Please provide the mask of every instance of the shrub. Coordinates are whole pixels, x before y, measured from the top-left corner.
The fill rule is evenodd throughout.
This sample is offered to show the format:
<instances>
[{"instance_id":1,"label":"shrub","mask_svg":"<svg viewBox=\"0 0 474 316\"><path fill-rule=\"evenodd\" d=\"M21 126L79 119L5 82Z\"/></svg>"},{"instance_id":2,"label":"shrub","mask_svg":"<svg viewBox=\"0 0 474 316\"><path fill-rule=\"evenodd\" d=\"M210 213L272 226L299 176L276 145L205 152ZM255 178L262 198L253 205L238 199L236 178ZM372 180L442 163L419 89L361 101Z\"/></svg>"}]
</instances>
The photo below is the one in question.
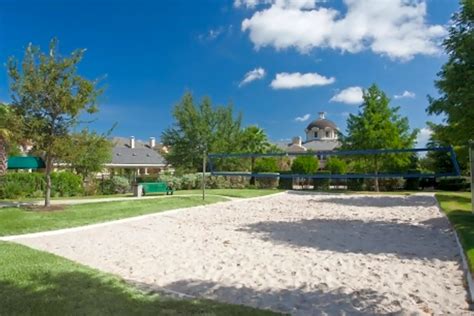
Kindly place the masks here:
<instances>
[{"instance_id":1,"label":"shrub","mask_svg":"<svg viewBox=\"0 0 474 316\"><path fill-rule=\"evenodd\" d=\"M51 180L52 184L51 193L54 196L59 196L63 197L74 196L79 195L83 193L82 182L82 177L69 171L63 171L61 172L53 172L51 175Z\"/></svg>"},{"instance_id":2,"label":"shrub","mask_svg":"<svg viewBox=\"0 0 474 316\"><path fill-rule=\"evenodd\" d=\"M325 179L321 178L322 179L313 179L313 189L316 190L329 190L330 180L329 178ZM330 172L328 171L321 171L316 174L330 174Z\"/></svg>"},{"instance_id":3,"label":"shrub","mask_svg":"<svg viewBox=\"0 0 474 316\"><path fill-rule=\"evenodd\" d=\"M313 156L297 156L299 157L295 158L292 164L291 169L292 172L298 174L310 174L314 173L318 170L319 164L319 162L317 158Z\"/></svg>"},{"instance_id":4,"label":"shrub","mask_svg":"<svg viewBox=\"0 0 474 316\"><path fill-rule=\"evenodd\" d=\"M347 189L353 191L363 191L364 189L364 179L359 178L356 178L352 179L347 179Z\"/></svg>"},{"instance_id":5,"label":"shrub","mask_svg":"<svg viewBox=\"0 0 474 316\"><path fill-rule=\"evenodd\" d=\"M407 190L419 190L420 188L421 179L419 178L405 178L405 184L404 188ZM421 172L420 170L412 169L413 170L408 170L408 173L413 174L420 174Z\"/></svg>"},{"instance_id":6,"label":"shrub","mask_svg":"<svg viewBox=\"0 0 474 316\"><path fill-rule=\"evenodd\" d=\"M326 169L332 174L345 174L347 171L347 165L345 161L340 159L336 157L330 157L327 161L326 165Z\"/></svg>"},{"instance_id":7,"label":"shrub","mask_svg":"<svg viewBox=\"0 0 474 316\"><path fill-rule=\"evenodd\" d=\"M469 190L470 186L470 184L467 180L466 178L461 177L458 177L454 178L442 178L436 181L435 189L439 190L454 191L465 191Z\"/></svg>"},{"instance_id":8,"label":"shrub","mask_svg":"<svg viewBox=\"0 0 474 316\"><path fill-rule=\"evenodd\" d=\"M121 194L126 193L130 191L130 185L129 180L125 177L119 176L115 176L111 178L104 181L103 182L101 186L102 194L108 195L109 194Z\"/></svg>"},{"instance_id":9,"label":"shrub","mask_svg":"<svg viewBox=\"0 0 474 316\"><path fill-rule=\"evenodd\" d=\"M5 199L12 199L28 197L37 197L38 192L43 192L45 185L44 175L41 173L30 173L23 172L19 173L8 173L0 178L0 198Z\"/></svg>"},{"instance_id":10,"label":"shrub","mask_svg":"<svg viewBox=\"0 0 474 316\"><path fill-rule=\"evenodd\" d=\"M277 159L273 158L261 158L257 160L254 168L254 172L259 173L277 172L279 168L278 169L278 164Z\"/></svg>"},{"instance_id":11,"label":"shrub","mask_svg":"<svg viewBox=\"0 0 474 316\"><path fill-rule=\"evenodd\" d=\"M259 188L266 189L270 189L277 188L278 186L279 181L279 177L275 177L280 175L278 174L280 173L273 173L267 172L269 173L263 173L266 174L272 175L272 177L257 177L256 180L256 187Z\"/></svg>"},{"instance_id":12,"label":"shrub","mask_svg":"<svg viewBox=\"0 0 474 316\"><path fill-rule=\"evenodd\" d=\"M156 182L158 177L155 175L144 175L142 176L136 177L136 183L152 182Z\"/></svg>"}]
</instances>

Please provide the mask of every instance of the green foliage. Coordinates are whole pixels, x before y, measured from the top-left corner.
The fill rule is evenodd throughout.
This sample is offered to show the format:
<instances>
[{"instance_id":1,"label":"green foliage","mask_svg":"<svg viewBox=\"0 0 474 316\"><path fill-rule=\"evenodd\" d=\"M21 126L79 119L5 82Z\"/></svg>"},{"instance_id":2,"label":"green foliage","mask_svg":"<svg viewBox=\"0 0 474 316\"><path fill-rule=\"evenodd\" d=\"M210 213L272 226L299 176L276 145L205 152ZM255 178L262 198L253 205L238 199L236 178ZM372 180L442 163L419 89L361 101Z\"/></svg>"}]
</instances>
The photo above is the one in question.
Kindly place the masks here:
<instances>
[{"instance_id":1,"label":"green foliage","mask_svg":"<svg viewBox=\"0 0 474 316\"><path fill-rule=\"evenodd\" d=\"M30 173L22 172L20 173L8 173L1 178L0 179L0 198L5 199L12 199L30 197L35 197L42 196L45 185L44 180L43 174L39 173Z\"/></svg>"},{"instance_id":2,"label":"green foliage","mask_svg":"<svg viewBox=\"0 0 474 316\"><path fill-rule=\"evenodd\" d=\"M202 173L196 173L192 174L185 174L180 176L166 175L159 175L159 181L165 182L175 190L181 190L200 189L202 185ZM237 177L211 176L208 172L206 175L206 188L213 189L240 189L245 188L249 186L249 178L239 176Z\"/></svg>"},{"instance_id":3,"label":"green foliage","mask_svg":"<svg viewBox=\"0 0 474 316\"><path fill-rule=\"evenodd\" d=\"M111 161L112 144L105 135L101 135L94 132L84 129L80 133L76 133L65 139L63 139L63 143L59 145L63 148L61 161L71 165L72 168L85 179L88 179L91 174L93 173L102 171L105 163Z\"/></svg>"},{"instance_id":4,"label":"green foliage","mask_svg":"<svg viewBox=\"0 0 474 316\"><path fill-rule=\"evenodd\" d=\"M372 85L368 90L364 91L364 102L360 107L360 112L356 115L351 114L347 122L348 134L344 141L344 147L351 150L364 149L393 149L412 148L414 144L418 130L410 131L408 120L406 117L401 117L398 113L400 107L390 107L389 103L390 101L384 92L379 89L376 85ZM407 167L410 163L410 154L381 154L356 158L358 171L378 173L382 170L396 171ZM374 184L375 190L379 189L377 179Z\"/></svg>"},{"instance_id":5,"label":"green foliage","mask_svg":"<svg viewBox=\"0 0 474 316\"><path fill-rule=\"evenodd\" d=\"M313 179L313 186L314 190L322 190L324 191L329 190L330 186L330 180L329 178L327 179ZM332 172L325 170L321 171L320 171L316 174L329 174Z\"/></svg>"},{"instance_id":6,"label":"green foliage","mask_svg":"<svg viewBox=\"0 0 474 316\"><path fill-rule=\"evenodd\" d=\"M295 158L291 166L291 171L296 174L311 174L315 173L318 169L319 165L319 162L317 158L313 156L305 155L303 156L299 156Z\"/></svg>"},{"instance_id":7,"label":"green foliage","mask_svg":"<svg viewBox=\"0 0 474 316\"><path fill-rule=\"evenodd\" d=\"M128 178L120 176L115 176L111 178L103 181L101 188L102 194L108 195L109 194L121 194L125 193L130 192L131 187Z\"/></svg>"},{"instance_id":8,"label":"green foliage","mask_svg":"<svg viewBox=\"0 0 474 316\"><path fill-rule=\"evenodd\" d=\"M426 109L429 114L442 115L445 117L444 124L432 124L432 129L437 139L446 144L452 144L458 151L459 157L461 164L466 165L468 160L468 141L473 138L474 132L474 39L474 2L471 0L461 0L461 7L459 11L454 14L449 31L449 35L445 40L443 44L449 59L438 74L438 79L435 83L440 95L438 98L429 97L430 106Z\"/></svg>"},{"instance_id":9,"label":"green foliage","mask_svg":"<svg viewBox=\"0 0 474 316\"><path fill-rule=\"evenodd\" d=\"M468 180L466 178L461 177L457 178L442 178L437 181L434 189L449 191L468 191L470 188L470 183L466 181Z\"/></svg>"},{"instance_id":10,"label":"green foliage","mask_svg":"<svg viewBox=\"0 0 474 316\"><path fill-rule=\"evenodd\" d=\"M335 157L331 157L327 160L326 165L326 169L332 174L345 174L347 171L347 163L343 160L339 158Z\"/></svg>"},{"instance_id":11,"label":"green foliage","mask_svg":"<svg viewBox=\"0 0 474 316\"><path fill-rule=\"evenodd\" d=\"M49 206L49 202L51 187L51 173L54 160L62 157L62 148L61 143L70 138L71 131L79 122L81 115L87 113L91 114L97 112L97 97L103 92L96 87L96 83L77 75L77 66L82 59L85 50L76 50L68 57L61 57L57 51L57 40L53 39L50 43L48 53L41 52L39 48L29 44L27 48L23 59L20 63L13 57L8 60L8 73L10 78L11 102L11 107L23 120L21 131L25 138L30 140L35 144L36 150L44 158L46 165L46 194L45 205Z\"/></svg>"},{"instance_id":12,"label":"green foliage","mask_svg":"<svg viewBox=\"0 0 474 316\"><path fill-rule=\"evenodd\" d=\"M82 177L69 171L63 171L61 172L56 172L52 173L51 177L52 181L52 195L55 196L67 197L80 195L83 193L82 184Z\"/></svg>"},{"instance_id":13,"label":"green foliage","mask_svg":"<svg viewBox=\"0 0 474 316\"><path fill-rule=\"evenodd\" d=\"M260 173L267 172L276 172L279 170L277 158L265 157L264 158L260 158L256 160L256 163L254 168L254 172Z\"/></svg>"},{"instance_id":14,"label":"green foliage","mask_svg":"<svg viewBox=\"0 0 474 316\"><path fill-rule=\"evenodd\" d=\"M204 98L199 105L195 104L191 93L186 93L178 104L173 108L173 114L175 121L174 125L163 132L162 137L163 144L169 147L170 151L166 156L167 161L185 171L197 171L202 169L203 152L233 152L238 146L241 124L241 116L234 117L233 109L232 105L213 107L209 98Z\"/></svg>"}]
</instances>

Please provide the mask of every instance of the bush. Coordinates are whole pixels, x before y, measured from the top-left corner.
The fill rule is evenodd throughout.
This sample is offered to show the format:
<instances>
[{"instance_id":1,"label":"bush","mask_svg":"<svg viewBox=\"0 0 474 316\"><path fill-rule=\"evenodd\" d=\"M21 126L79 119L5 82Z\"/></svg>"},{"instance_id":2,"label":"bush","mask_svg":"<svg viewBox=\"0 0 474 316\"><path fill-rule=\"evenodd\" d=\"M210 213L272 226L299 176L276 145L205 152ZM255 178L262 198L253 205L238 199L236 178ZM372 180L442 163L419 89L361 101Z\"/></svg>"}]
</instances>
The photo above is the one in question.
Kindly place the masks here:
<instances>
[{"instance_id":1,"label":"bush","mask_svg":"<svg viewBox=\"0 0 474 316\"><path fill-rule=\"evenodd\" d=\"M279 176L279 173L273 173L267 172L269 173L263 173L266 174L272 175L272 177L257 177L256 180L256 186L257 188L268 189L273 189L278 187L279 179L280 178L275 176Z\"/></svg>"},{"instance_id":2,"label":"bush","mask_svg":"<svg viewBox=\"0 0 474 316\"><path fill-rule=\"evenodd\" d=\"M291 169L292 172L298 174L312 174L316 172L317 171L319 166L319 162L317 158L313 156L297 156L299 157L295 158L292 164Z\"/></svg>"},{"instance_id":3,"label":"bush","mask_svg":"<svg viewBox=\"0 0 474 316\"><path fill-rule=\"evenodd\" d=\"M321 179L323 178L319 179L313 179L313 189L316 190L329 190L330 180L329 178L325 179ZM326 175L331 173L328 171L321 171L317 173L316 174Z\"/></svg>"},{"instance_id":4,"label":"bush","mask_svg":"<svg viewBox=\"0 0 474 316\"><path fill-rule=\"evenodd\" d=\"M457 177L455 178L442 178L437 180L435 185L435 189L439 190L454 191L468 191L470 188L470 184L467 180L466 178L461 177Z\"/></svg>"},{"instance_id":5,"label":"bush","mask_svg":"<svg viewBox=\"0 0 474 316\"><path fill-rule=\"evenodd\" d=\"M43 195L45 184L44 174L40 173L30 173L23 172L19 173L8 173L0 178L0 198L5 199L12 199L30 197L37 197L39 191Z\"/></svg>"},{"instance_id":6,"label":"bush","mask_svg":"<svg viewBox=\"0 0 474 316\"><path fill-rule=\"evenodd\" d=\"M345 174L347 171L347 165L345 161L340 159L336 157L330 157L327 161L326 165L326 169L332 174Z\"/></svg>"},{"instance_id":7,"label":"bush","mask_svg":"<svg viewBox=\"0 0 474 316\"><path fill-rule=\"evenodd\" d=\"M140 176L136 177L136 183L152 182L156 182L158 177L155 175L142 175L144 176Z\"/></svg>"},{"instance_id":8,"label":"bush","mask_svg":"<svg viewBox=\"0 0 474 316\"><path fill-rule=\"evenodd\" d=\"M405 184L404 188L407 190L419 190L420 188L421 179L419 178L405 178ZM421 172L422 171L415 169L411 169L413 170L408 170L408 173L411 174L420 174Z\"/></svg>"},{"instance_id":9,"label":"bush","mask_svg":"<svg viewBox=\"0 0 474 316\"><path fill-rule=\"evenodd\" d=\"M104 180L101 186L102 195L103 194L107 195L112 194L122 194L126 193L130 191L130 185L129 180L125 177L119 176L115 176L110 179Z\"/></svg>"},{"instance_id":10,"label":"bush","mask_svg":"<svg viewBox=\"0 0 474 316\"><path fill-rule=\"evenodd\" d=\"M83 193L82 181L82 177L69 171L63 171L61 172L53 172L51 175L51 181L52 185L51 192L52 196L59 196L64 197L75 196L79 195Z\"/></svg>"},{"instance_id":11,"label":"bush","mask_svg":"<svg viewBox=\"0 0 474 316\"><path fill-rule=\"evenodd\" d=\"M291 178L284 178L280 177L278 187L278 189L288 190L292 190L293 188L293 179ZM280 175L287 174L291 174L291 172L284 171L280 171Z\"/></svg>"},{"instance_id":12,"label":"bush","mask_svg":"<svg viewBox=\"0 0 474 316\"><path fill-rule=\"evenodd\" d=\"M352 179L347 179L347 189L353 191L363 191L364 189L364 179L359 178L356 178Z\"/></svg>"},{"instance_id":13,"label":"bush","mask_svg":"<svg viewBox=\"0 0 474 316\"><path fill-rule=\"evenodd\" d=\"M404 179L398 178L379 178L379 190L382 191L392 191L399 190L404 188ZM366 179L364 180L365 184L365 189L368 190L373 190L375 187L375 179Z\"/></svg>"},{"instance_id":14,"label":"bush","mask_svg":"<svg viewBox=\"0 0 474 316\"><path fill-rule=\"evenodd\" d=\"M261 158L257 160L254 168L254 172L259 173L268 173L277 172L279 168L278 167L278 163L276 159L274 158Z\"/></svg>"}]
</instances>

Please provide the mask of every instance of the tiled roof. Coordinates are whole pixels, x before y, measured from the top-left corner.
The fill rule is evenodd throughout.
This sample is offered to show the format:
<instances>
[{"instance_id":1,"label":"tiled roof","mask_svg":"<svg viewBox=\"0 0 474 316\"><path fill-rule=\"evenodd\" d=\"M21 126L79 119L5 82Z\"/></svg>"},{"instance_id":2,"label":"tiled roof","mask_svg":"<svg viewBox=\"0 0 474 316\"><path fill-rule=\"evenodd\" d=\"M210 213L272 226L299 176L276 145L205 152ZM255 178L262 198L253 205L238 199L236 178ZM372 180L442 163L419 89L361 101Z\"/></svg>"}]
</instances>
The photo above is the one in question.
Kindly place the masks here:
<instances>
[{"instance_id":1,"label":"tiled roof","mask_svg":"<svg viewBox=\"0 0 474 316\"><path fill-rule=\"evenodd\" d=\"M112 152L112 159L111 164L117 164L122 165L126 164L141 165L165 165L166 161L162 155L161 155L155 150L149 147L148 143L143 142L138 140L135 141L135 148L130 148L129 138L114 137L112 141L114 145Z\"/></svg>"}]
</instances>

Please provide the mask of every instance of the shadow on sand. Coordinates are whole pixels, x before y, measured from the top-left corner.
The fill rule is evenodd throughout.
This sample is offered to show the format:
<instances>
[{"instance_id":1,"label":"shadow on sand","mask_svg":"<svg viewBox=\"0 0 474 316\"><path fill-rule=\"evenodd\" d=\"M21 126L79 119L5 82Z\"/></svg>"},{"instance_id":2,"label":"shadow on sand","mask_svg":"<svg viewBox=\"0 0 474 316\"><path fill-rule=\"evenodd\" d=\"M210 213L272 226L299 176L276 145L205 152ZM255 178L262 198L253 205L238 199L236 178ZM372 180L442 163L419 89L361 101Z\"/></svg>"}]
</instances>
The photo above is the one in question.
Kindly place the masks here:
<instances>
[{"instance_id":1,"label":"shadow on sand","mask_svg":"<svg viewBox=\"0 0 474 316\"><path fill-rule=\"evenodd\" d=\"M242 228L239 230L253 234L267 241L279 244L285 244L296 247L309 247L321 250L326 250L344 253L377 254L392 254L400 258L452 260L459 257L458 250L455 246L455 241L446 219L440 217L423 222L418 225L412 225L405 223L399 223L379 221L372 221L333 219L310 219L291 222L285 221L271 221L255 223Z\"/></svg>"}]
</instances>

